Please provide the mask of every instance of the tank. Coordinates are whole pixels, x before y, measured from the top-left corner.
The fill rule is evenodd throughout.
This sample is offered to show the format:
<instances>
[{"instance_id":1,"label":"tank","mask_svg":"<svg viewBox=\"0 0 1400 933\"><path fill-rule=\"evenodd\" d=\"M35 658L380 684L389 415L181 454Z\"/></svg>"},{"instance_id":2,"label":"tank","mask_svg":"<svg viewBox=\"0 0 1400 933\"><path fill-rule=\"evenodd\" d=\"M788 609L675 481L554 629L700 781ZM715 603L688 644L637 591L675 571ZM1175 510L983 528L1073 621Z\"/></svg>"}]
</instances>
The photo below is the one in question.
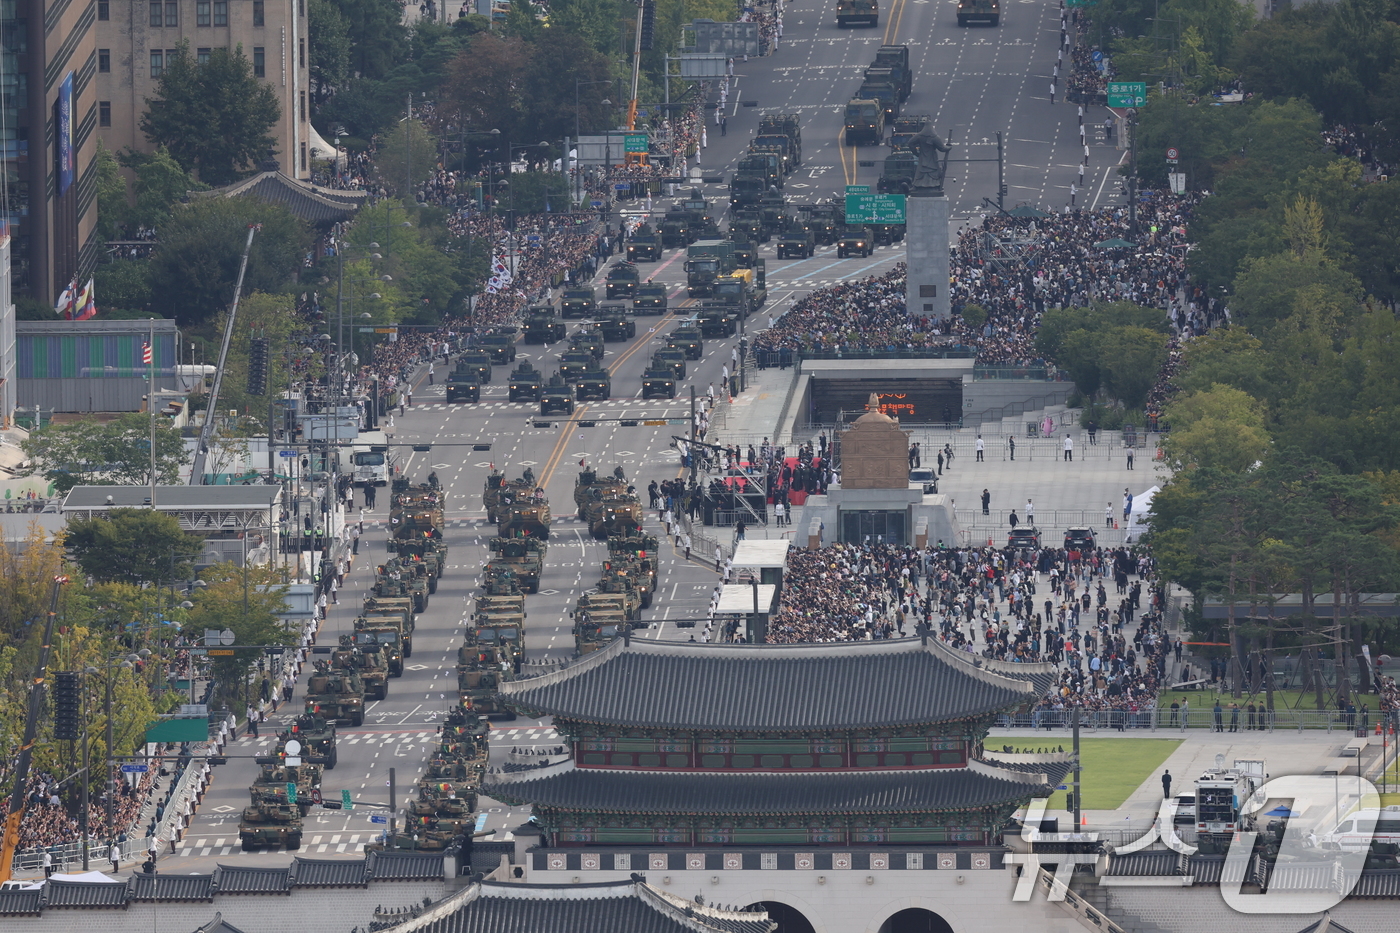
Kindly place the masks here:
<instances>
[{"instance_id":1,"label":"tank","mask_svg":"<svg viewBox=\"0 0 1400 933\"><path fill-rule=\"evenodd\" d=\"M287 786L292 783L296 788L296 806L302 818L307 816L313 805L321 801L322 766L310 764L288 767L280 763L286 753L280 752L277 757L260 757L256 760L262 767L250 790L251 803L255 806L266 800L275 799L288 804Z\"/></svg>"},{"instance_id":2,"label":"tank","mask_svg":"<svg viewBox=\"0 0 1400 933\"><path fill-rule=\"evenodd\" d=\"M316 659L315 669L309 680L305 700L305 712L347 725L359 726L363 724L364 712L364 686L357 670L333 671L325 659Z\"/></svg>"},{"instance_id":3,"label":"tank","mask_svg":"<svg viewBox=\"0 0 1400 933\"><path fill-rule=\"evenodd\" d=\"M427 568L416 562L395 557L378 567L374 583L371 588L372 595L378 597L411 599L414 613L421 613L426 611L429 593Z\"/></svg>"},{"instance_id":4,"label":"tank","mask_svg":"<svg viewBox=\"0 0 1400 933\"><path fill-rule=\"evenodd\" d=\"M406 595L401 597L383 596L372 596L364 601L360 616L355 621L356 628L383 625L389 625L398 630L405 659L412 656L412 634L415 623L415 616L412 599ZM360 625L362 619L365 626Z\"/></svg>"},{"instance_id":5,"label":"tank","mask_svg":"<svg viewBox=\"0 0 1400 933\"><path fill-rule=\"evenodd\" d=\"M319 763L327 770L335 769L338 757L336 747L336 723L322 716L310 714L301 714L293 721L285 732L278 734L277 754L283 753L287 740L296 739L302 746L302 759L320 758Z\"/></svg>"},{"instance_id":6,"label":"tank","mask_svg":"<svg viewBox=\"0 0 1400 933\"><path fill-rule=\"evenodd\" d=\"M284 800L270 797L257 802L253 805L244 809L239 826L239 836L242 849L246 851L272 846L284 846L289 850L298 850L301 845L303 829L299 811Z\"/></svg>"},{"instance_id":7,"label":"tank","mask_svg":"<svg viewBox=\"0 0 1400 933\"><path fill-rule=\"evenodd\" d=\"M347 633L339 635L339 645L331 654L331 669L343 671L355 670L359 673L365 694L370 699L382 700L387 698L389 670L386 658L377 648L371 652L366 652L357 647L352 634Z\"/></svg>"}]
</instances>

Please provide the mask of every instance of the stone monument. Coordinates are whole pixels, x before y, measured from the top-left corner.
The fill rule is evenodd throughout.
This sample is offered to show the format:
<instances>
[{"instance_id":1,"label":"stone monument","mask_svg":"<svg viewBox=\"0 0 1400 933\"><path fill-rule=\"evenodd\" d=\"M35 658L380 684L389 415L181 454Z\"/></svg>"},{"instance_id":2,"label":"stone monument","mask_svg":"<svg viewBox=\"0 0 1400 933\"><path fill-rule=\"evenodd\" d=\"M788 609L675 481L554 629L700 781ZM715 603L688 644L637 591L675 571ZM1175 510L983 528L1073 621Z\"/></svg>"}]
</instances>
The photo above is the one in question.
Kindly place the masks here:
<instances>
[{"instance_id":1,"label":"stone monument","mask_svg":"<svg viewBox=\"0 0 1400 933\"><path fill-rule=\"evenodd\" d=\"M943 187L947 153L952 148L935 133L930 124L910 139L910 147L919 156L919 164L906 205L906 246L908 269L906 284L906 303L909 314L945 322L950 315L950 250L949 225L950 209Z\"/></svg>"},{"instance_id":2,"label":"stone monument","mask_svg":"<svg viewBox=\"0 0 1400 933\"><path fill-rule=\"evenodd\" d=\"M879 397L872 392L867 405L867 412L856 420L842 438L841 488L846 489L908 489L909 434L901 429L897 421L879 410Z\"/></svg>"}]
</instances>

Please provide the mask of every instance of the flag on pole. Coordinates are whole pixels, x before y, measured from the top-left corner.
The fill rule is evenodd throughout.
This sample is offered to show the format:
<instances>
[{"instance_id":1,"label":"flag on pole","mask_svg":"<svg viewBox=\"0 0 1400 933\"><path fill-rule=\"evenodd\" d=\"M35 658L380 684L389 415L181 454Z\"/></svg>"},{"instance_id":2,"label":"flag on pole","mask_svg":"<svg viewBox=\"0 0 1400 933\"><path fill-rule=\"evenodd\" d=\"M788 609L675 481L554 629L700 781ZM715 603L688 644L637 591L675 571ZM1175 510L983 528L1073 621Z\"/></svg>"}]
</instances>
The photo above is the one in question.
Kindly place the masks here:
<instances>
[{"instance_id":1,"label":"flag on pole","mask_svg":"<svg viewBox=\"0 0 1400 933\"><path fill-rule=\"evenodd\" d=\"M148 366L153 364L153 349L151 344L146 341L142 341L142 364Z\"/></svg>"},{"instance_id":2,"label":"flag on pole","mask_svg":"<svg viewBox=\"0 0 1400 933\"><path fill-rule=\"evenodd\" d=\"M75 302L76 315L75 320L87 320L95 316L96 312L95 301L95 283L91 277Z\"/></svg>"},{"instance_id":3,"label":"flag on pole","mask_svg":"<svg viewBox=\"0 0 1400 933\"><path fill-rule=\"evenodd\" d=\"M77 280L76 275L71 283L59 296L55 305L55 312L67 320L71 320L77 288Z\"/></svg>"}]
</instances>

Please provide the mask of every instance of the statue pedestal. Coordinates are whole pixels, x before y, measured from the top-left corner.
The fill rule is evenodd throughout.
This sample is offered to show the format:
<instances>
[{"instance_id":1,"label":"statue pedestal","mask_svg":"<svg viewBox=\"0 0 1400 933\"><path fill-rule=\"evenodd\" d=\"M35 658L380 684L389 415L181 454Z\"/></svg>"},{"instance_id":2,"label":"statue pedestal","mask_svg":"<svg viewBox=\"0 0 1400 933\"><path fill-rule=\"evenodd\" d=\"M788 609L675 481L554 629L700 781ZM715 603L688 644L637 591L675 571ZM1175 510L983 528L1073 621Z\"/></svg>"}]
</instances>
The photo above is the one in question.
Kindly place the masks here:
<instances>
[{"instance_id":1,"label":"statue pedestal","mask_svg":"<svg viewBox=\"0 0 1400 933\"><path fill-rule=\"evenodd\" d=\"M950 206L946 196L928 197L909 196L906 200L906 247L908 270L906 285L906 302L909 315L944 321L950 316L950 249L949 228Z\"/></svg>"}]
</instances>

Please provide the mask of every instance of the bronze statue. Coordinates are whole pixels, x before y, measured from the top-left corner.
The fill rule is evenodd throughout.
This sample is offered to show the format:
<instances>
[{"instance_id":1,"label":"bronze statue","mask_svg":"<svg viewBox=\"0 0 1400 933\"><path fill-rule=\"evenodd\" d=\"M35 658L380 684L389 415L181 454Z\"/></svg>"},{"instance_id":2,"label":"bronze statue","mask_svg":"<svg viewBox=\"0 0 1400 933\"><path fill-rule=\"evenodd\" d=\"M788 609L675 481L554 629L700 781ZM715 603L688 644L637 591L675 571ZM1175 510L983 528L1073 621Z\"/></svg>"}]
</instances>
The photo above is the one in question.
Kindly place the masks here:
<instances>
[{"instance_id":1,"label":"bronze statue","mask_svg":"<svg viewBox=\"0 0 1400 933\"><path fill-rule=\"evenodd\" d=\"M945 165L938 153L949 153L952 143L945 144L934 131L931 124L925 125L921 131L910 138L908 146L918 157L919 163L911 187L911 196L935 197L943 194L944 171Z\"/></svg>"}]
</instances>

